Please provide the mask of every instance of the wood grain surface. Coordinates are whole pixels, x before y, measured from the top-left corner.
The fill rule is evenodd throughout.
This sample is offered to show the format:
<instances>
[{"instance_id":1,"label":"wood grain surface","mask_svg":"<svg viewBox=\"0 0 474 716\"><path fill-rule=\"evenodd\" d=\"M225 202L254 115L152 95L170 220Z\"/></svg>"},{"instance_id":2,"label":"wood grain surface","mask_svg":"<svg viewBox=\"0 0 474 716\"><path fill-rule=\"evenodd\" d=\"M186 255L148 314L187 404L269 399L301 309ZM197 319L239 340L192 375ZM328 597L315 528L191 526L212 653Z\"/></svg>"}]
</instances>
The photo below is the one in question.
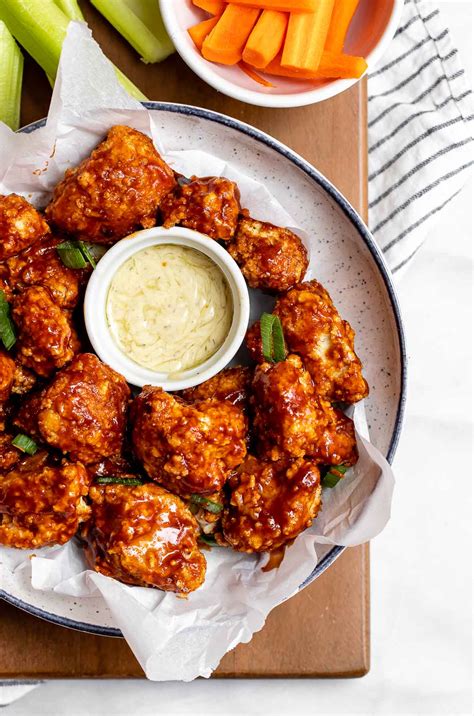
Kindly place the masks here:
<instances>
[{"instance_id":1,"label":"wood grain surface","mask_svg":"<svg viewBox=\"0 0 474 716\"><path fill-rule=\"evenodd\" d=\"M178 57L174 56L159 65L145 66L111 27L106 24L89 3L82 3L94 35L106 53L142 90L150 99L201 106L227 114L260 128L288 145L312 163L332 181L365 217L367 208L366 86L361 83L345 94L315 106L285 110L264 109L246 105L215 92L194 75ZM352 677L365 675L369 668L369 546L349 549L313 584L271 613L263 630L247 645L241 645L224 657L215 675L223 677ZM143 673L124 640L89 635L50 624L0 602L0 678L111 678L142 677ZM47 115L51 92L48 81L36 65L27 58L21 124L26 124Z\"/></svg>"}]
</instances>

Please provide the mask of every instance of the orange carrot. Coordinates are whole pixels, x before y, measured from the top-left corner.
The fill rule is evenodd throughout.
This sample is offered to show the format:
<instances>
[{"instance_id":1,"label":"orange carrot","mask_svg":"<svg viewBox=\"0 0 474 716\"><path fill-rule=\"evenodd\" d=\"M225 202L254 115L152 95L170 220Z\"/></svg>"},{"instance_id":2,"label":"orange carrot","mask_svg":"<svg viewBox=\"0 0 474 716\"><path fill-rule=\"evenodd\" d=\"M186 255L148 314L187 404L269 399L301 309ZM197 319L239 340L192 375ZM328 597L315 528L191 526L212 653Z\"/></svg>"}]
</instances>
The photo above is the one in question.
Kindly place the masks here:
<instances>
[{"instance_id":1,"label":"orange carrot","mask_svg":"<svg viewBox=\"0 0 474 716\"><path fill-rule=\"evenodd\" d=\"M260 14L260 10L256 9L237 6L238 5L228 5L214 28L204 41L202 48L202 54L207 60L227 65L237 64L242 58L242 54L249 36Z\"/></svg>"},{"instance_id":2,"label":"orange carrot","mask_svg":"<svg viewBox=\"0 0 474 716\"><path fill-rule=\"evenodd\" d=\"M343 51L345 39L351 22L358 6L360 0L335 0L334 8L325 45L325 50L340 53Z\"/></svg>"},{"instance_id":3,"label":"orange carrot","mask_svg":"<svg viewBox=\"0 0 474 716\"><path fill-rule=\"evenodd\" d=\"M367 69L367 64L364 58L344 54L340 54L324 51L317 72L306 71L302 70L299 71L286 68L281 65L281 55L275 59L262 71L267 74L305 80L338 79L349 79L361 77Z\"/></svg>"},{"instance_id":4,"label":"orange carrot","mask_svg":"<svg viewBox=\"0 0 474 716\"><path fill-rule=\"evenodd\" d=\"M314 72L318 70L327 36L335 0L320 0L314 13L297 14L291 13L281 62L282 66L292 69Z\"/></svg>"},{"instance_id":5,"label":"orange carrot","mask_svg":"<svg viewBox=\"0 0 474 716\"><path fill-rule=\"evenodd\" d=\"M245 73L252 79L262 85L266 87L273 88L274 86L272 83L262 77L255 71L250 67L243 62L239 62L239 66L242 70Z\"/></svg>"},{"instance_id":6,"label":"orange carrot","mask_svg":"<svg viewBox=\"0 0 474 716\"><path fill-rule=\"evenodd\" d=\"M212 15L219 15L223 13L225 8L225 4L224 0L192 0L193 4L198 7L204 10Z\"/></svg>"},{"instance_id":7,"label":"orange carrot","mask_svg":"<svg viewBox=\"0 0 474 716\"><path fill-rule=\"evenodd\" d=\"M201 51L204 42L206 38L219 21L220 16L216 16L210 18L195 25L188 29L188 32L197 48L197 49Z\"/></svg>"},{"instance_id":8,"label":"orange carrot","mask_svg":"<svg viewBox=\"0 0 474 716\"><path fill-rule=\"evenodd\" d=\"M268 10L264 10L258 20L248 40L243 53L243 60L254 67L258 68L262 68L268 65L276 56L280 51L284 41L288 23L288 14L283 12Z\"/></svg>"},{"instance_id":9,"label":"orange carrot","mask_svg":"<svg viewBox=\"0 0 474 716\"><path fill-rule=\"evenodd\" d=\"M249 7L287 12L312 12L316 10L320 0L225 0L225 2Z\"/></svg>"}]
</instances>

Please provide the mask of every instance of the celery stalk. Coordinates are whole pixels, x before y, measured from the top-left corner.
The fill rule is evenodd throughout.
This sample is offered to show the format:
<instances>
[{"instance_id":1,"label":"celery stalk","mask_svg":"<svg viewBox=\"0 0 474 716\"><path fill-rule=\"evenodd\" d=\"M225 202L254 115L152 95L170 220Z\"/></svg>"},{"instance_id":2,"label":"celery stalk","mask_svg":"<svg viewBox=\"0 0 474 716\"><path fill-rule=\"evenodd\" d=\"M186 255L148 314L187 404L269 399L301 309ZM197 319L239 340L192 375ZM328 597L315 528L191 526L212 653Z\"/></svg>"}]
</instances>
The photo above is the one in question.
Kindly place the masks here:
<instances>
[{"instance_id":1,"label":"celery stalk","mask_svg":"<svg viewBox=\"0 0 474 716\"><path fill-rule=\"evenodd\" d=\"M23 70L23 56L17 44L5 24L0 19L0 119L12 129L17 130L19 126L21 94Z\"/></svg>"},{"instance_id":2,"label":"celery stalk","mask_svg":"<svg viewBox=\"0 0 474 716\"><path fill-rule=\"evenodd\" d=\"M71 20L80 21L84 21L84 17L80 8L78 4L77 0L54 0L55 3L64 14Z\"/></svg>"},{"instance_id":3,"label":"celery stalk","mask_svg":"<svg viewBox=\"0 0 474 716\"><path fill-rule=\"evenodd\" d=\"M153 63L162 61L175 50L165 30L158 7L157 0L133 0L133 4L126 0L90 0L93 4L131 45L138 52L145 63Z\"/></svg>"},{"instance_id":4,"label":"celery stalk","mask_svg":"<svg viewBox=\"0 0 474 716\"><path fill-rule=\"evenodd\" d=\"M55 78L59 62L62 45L66 35L69 19L59 8L53 0L1 0L0 7L0 19L4 21L13 36L38 63L50 78ZM147 100L142 92L116 68L115 69L119 80L127 91L138 100Z\"/></svg>"},{"instance_id":5,"label":"celery stalk","mask_svg":"<svg viewBox=\"0 0 474 716\"><path fill-rule=\"evenodd\" d=\"M130 9L160 41L163 45L168 47L168 55L173 53L175 50L173 43L167 33L164 25L159 7L159 0L122 0Z\"/></svg>"}]
</instances>

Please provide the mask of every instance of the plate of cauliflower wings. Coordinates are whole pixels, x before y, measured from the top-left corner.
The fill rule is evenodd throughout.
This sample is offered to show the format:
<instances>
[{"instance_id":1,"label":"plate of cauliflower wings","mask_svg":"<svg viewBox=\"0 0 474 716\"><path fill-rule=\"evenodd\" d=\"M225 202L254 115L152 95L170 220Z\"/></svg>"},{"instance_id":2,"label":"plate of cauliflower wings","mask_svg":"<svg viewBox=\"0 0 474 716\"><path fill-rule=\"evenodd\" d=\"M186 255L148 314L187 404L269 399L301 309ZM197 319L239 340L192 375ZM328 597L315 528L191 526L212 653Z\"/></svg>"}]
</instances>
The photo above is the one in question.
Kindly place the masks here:
<instances>
[{"instance_id":1,"label":"plate of cauliflower wings","mask_svg":"<svg viewBox=\"0 0 474 716\"><path fill-rule=\"evenodd\" d=\"M24 197L13 193L0 196L0 309L3 346L0 351L0 546L17 550L36 550L77 541L89 568L126 584L188 595L201 587L206 579L206 556L212 548L251 554L280 554L324 511L324 490L333 488L359 459L351 407L365 399L374 442L390 457L394 451L401 418L404 354L396 302L385 268L353 211L325 180L262 135L236 122L219 123L209 112L156 104L167 133L192 138L208 128L210 150L230 153L237 134L244 146L239 162L248 170L249 157L259 149L254 175L271 174L269 188L282 196L288 183L295 182L288 203L300 206L297 217L317 248L312 259L300 237L289 228L271 224L243 205L238 184L225 176L182 176L162 157L149 137L130 126L116 125L81 163L67 170L42 211ZM237 361L206 382L174 394L155 386L134 387L95 355L87 338L82 311L84 293L96 262L109 247L134 232L155 226L190 228L221 244L237 263L250 289L266 299L267 316L275 330L269 345L260 315L254 315ZM55 594L47 606L22 589L16 595L5 589L5 597L51 619L76 626L80 620L65 615ZM85 247L96 258L71 268L60 249L65 244ZM111 634L114 626L98 612L79 627ZM277 337L283 349L275 351Z\"/></svg>"}]
</instances>

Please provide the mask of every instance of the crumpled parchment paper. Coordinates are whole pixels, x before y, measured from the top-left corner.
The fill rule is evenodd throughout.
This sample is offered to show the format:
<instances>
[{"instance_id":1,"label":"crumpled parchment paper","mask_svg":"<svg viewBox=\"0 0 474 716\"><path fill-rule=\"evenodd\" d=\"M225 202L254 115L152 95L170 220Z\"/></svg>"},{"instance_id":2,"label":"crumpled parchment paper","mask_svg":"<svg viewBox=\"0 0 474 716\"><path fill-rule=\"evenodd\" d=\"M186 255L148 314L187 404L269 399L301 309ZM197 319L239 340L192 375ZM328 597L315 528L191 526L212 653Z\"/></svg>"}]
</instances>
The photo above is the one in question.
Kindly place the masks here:
<instances>
[{"instance_id":1,"label":"crumpled parchment paper","mask_svg":"<svg viewBox=\"0 0 474 716\"><path fill-rule=\"evenodd\" d=\"M30 570L33 588L81 598L101 594L149 679L189 681L199 676L209 677L225 653L240 643L249 641L254 633L262 628L270 611L295 593L314 568L323 545L357 545L372 539L383 529L389 518L394 479L390 466L383 457L369 442L363 405L357 405L354 417L358 432L359 462L334 489L324 491L322 511L311 528L307 530L289 547L279 568L262 572L268 556L245 555L217 547L205 552L208 565L205 585L186 599L157 590L128 586L87 569L81 550L74 540L65 546L38 550L33 554L0 547L0 557L4 568ZM47 203L52 189L67 169L86 157L115 123L128 124L150 135L158 149L176 170L188 175L225 175L239 183L243 204L259 219L294 228L309 247L306 235L264 187L216 157L188 148L178 151L166 152L166 138L161 137L154 115L128 96L117 82L114 71L83 24L71 23L63 49L60 67L46 126L30 134L15 134L0 123L0 193L20 192L40 208ZM263 308L254 304L254 316Z\"/></svg>"}]
</instances>

